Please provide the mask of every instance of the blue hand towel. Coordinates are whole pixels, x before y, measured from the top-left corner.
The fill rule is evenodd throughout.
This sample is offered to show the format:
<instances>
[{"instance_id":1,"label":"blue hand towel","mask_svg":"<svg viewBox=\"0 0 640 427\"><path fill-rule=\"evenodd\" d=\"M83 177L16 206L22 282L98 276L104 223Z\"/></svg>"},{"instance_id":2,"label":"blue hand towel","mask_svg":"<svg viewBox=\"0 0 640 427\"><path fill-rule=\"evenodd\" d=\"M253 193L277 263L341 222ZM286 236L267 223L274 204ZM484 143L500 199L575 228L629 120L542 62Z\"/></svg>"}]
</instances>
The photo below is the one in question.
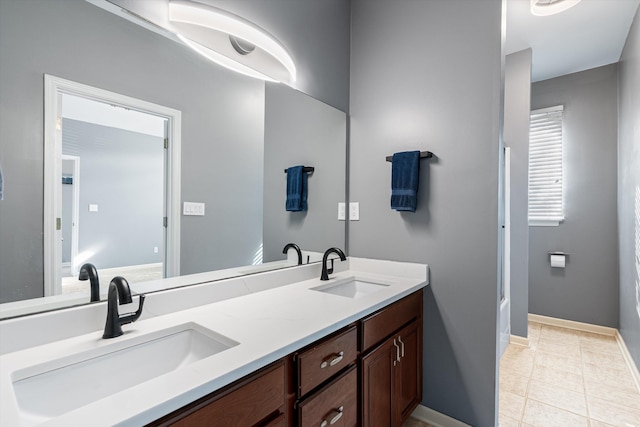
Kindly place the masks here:
<instances>
[{"instance_id":1,"label":"blue hand towel","mask_svg":"<svg viewBox=\"0 0 640 427\"><path fill-rule=\"evenodd\" d=\"M392 159L391 208L398 211L408 211L415 212L417 205L417 194L419 182L420 151L412 151L408 152L403 152L395 153Z\"/></svg>"},{"instance_id":2,"label":"blue hand towel","mask_svg":"<svg viewBox=\"0 0 640 427\"><path fill-rule=\"evenodd\" d=\"M303 170L303 166L297 166L293 167L289 167L287 170L286 211L307 211L307 184L308 176Z\"/></svg>"}]
</instances>

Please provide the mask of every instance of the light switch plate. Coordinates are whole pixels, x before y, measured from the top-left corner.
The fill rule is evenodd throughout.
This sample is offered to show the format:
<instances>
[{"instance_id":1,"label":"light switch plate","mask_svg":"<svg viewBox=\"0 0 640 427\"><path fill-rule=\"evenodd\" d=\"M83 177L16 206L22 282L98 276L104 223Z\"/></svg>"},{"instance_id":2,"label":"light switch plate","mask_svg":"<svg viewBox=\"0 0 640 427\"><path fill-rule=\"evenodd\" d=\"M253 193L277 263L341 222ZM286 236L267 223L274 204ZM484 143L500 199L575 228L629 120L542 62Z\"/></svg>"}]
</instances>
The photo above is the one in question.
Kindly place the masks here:
<instances>
[{"instance_id":1,"label":"light switch plate","mask_svg":"<svg viewBox=\"0 0 640 427\"><path fill-rule=\"evenodd\" d=\"M339 202L338 205L338 220L342 220L342 221L346 220L346 206L345 202Z\"/></svg>"},{"instance_id":2,"label":"light switch plate","mask_svg":"<svg viewBox=\"0 0 640 427\"><path fill-rule=\"evenodd\" d=\"M205 203L189 202L183 202L183 215L188 216L205 216Z\"/></svg>"},{"instance_id":3,"label":"light switch plate","mask_svg":"<svg viewBox=\"0 0 640 427\"><path fill-rule=\"evenodd\" d=\"M359 221L359 202L350 202L349 205L349 220L352 221Z\"/></svg>"}]
</instances>

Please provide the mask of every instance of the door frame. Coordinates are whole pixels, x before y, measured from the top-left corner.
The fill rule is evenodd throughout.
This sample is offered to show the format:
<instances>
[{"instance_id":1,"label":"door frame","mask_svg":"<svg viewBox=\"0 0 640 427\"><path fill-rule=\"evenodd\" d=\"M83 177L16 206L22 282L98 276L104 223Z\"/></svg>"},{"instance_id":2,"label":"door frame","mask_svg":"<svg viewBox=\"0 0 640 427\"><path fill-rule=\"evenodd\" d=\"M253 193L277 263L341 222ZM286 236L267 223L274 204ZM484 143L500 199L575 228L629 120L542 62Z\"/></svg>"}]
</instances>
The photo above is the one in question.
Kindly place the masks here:
<instances>
[{"instance_id":1,"label":"door frame","mask_svg":"<svg viewBox=\"0 0 640 427\"><path fill-rule=\"evenodd\" d=\"M71 222L72 226L71 231L71 264L70 268L73 275L77 274L79 267L76 260L78 253L79 229L79 197L80 175L80 157L69 155L61 155L61 159L71 161L73 162L73 186L71 216Z\"/></svg>"},{"instance_id":2,"label":"door frame","mask_svg":"<svg viewBox=\"0 0 640 427\"><path fill-rule=\"evenodd\" d=\"M168 122L167 142L165 195L166 199L163 216L167 218L165 232L165 277L174 277L180 275L180 204L181 174L181 111L135 98L45 74L44 79L44 213L43 217L44 245L44 296L61 294L61 277L59 261L61 255L60 232L57 228L57 218L61 218L60 185L61 178L62 134L61 128L62 116L60 97L63 93L111 104L165 118Z\"/></svg>"}]
</instances>

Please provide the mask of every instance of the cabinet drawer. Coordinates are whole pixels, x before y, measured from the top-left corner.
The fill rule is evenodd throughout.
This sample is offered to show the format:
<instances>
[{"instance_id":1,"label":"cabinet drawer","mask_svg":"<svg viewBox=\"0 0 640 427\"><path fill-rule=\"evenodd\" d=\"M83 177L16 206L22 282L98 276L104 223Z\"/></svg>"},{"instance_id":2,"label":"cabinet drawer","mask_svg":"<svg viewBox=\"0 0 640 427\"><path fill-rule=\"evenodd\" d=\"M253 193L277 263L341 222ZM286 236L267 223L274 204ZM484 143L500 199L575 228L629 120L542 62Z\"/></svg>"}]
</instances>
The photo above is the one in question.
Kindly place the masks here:
<instances>
[{"instance_id":1,"label":"cabinet drawer","mask_svg":"<svg viewBox=\"0 0 640 427\"><path fill-rule=\"evenodd\" d=\"M357 370L355 365L341 376L307 399L299 404L298 419L300 426L345 427L351 427L356 426L357 420L357 391L358 387L357 382Z\"/></svg>"},{"instance_id":2,"label":"cabinet drawer","mask_svg":"<svg viewBox=\"0 0 640 427\"><path fill-rule=\"evenodd\" d=\"M285 370L283 362L273 367L250 377L247 382L242 380L237 387L232 387L227 394L220 397L205 398L189 407L167 417L163 421L152 424L161 426L188 427L220 425L221 426L242 426L267 425L279 426L278 421L282 423L281 411L285 409Z\"/></svg>"},{"instance_id":3,"label":"cabinet drawer","mask_svg":"<svg viewBox=\"0 0 640 427\"><path fill-rule=\"evenodd\" d=\"M357 356L357 328L354 326L337 335L323 341L317 345L296 355L298 382L297 396L301 397L354 361Z\"/></svg>"},{"instance_id":4,"label":"cabinet drawer","mask_svg":"<svg viewBox=\"0 0 640 427\"><path fill-rule=\"evenodd\" d=\"M362 328L361 343L360 350L363 352L384 339L412 320L421 316L422 310L422 306L423 290L418 291L375 313L366 318L361 321Z\"/></svg>"}]
</instances>

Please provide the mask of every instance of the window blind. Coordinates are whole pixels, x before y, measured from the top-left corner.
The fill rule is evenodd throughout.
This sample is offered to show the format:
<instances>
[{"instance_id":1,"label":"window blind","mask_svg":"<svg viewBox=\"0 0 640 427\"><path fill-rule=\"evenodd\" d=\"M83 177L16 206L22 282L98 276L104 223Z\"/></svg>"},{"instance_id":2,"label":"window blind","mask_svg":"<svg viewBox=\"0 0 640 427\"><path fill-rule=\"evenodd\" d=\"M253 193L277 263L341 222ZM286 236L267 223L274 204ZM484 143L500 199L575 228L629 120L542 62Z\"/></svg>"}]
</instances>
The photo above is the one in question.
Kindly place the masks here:
<instances>
[{"instance_id":1,"label":"window blind","mask_svg":"<svg viewBox=\"0 0 640 427\"><path fill-rule=\"evenodd\" d=\"M530 225L556 225L564 219L563 190L563 106L556 106L531 112L530 121L528 205L528 219Z\"/></svg>"}]
</instances>

